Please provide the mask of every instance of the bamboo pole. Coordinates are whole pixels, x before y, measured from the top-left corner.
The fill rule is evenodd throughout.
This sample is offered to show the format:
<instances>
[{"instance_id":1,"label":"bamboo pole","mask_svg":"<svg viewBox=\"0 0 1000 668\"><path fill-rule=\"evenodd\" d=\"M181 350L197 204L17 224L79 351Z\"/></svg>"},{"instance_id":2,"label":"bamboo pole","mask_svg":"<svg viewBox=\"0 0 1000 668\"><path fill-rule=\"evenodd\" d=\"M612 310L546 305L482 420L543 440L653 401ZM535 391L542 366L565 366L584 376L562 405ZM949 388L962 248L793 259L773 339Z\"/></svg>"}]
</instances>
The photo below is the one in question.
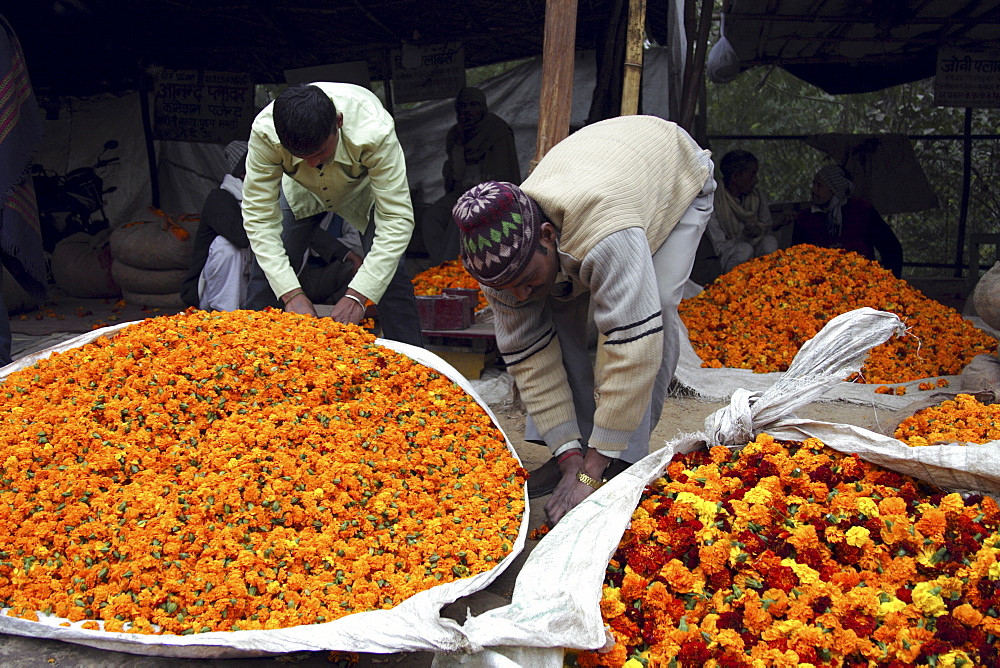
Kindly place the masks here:
<instances>
[{"instance_id":1,"label":"bamboo pole","mask_svg":"<svg viewBox=\"0 0 1000 668\"><path fill-rule=\"evenodd\" d=\"M694 52L694 61L687 70L687 77L681 103L682 107L681 119L679 124L686 129L690 130L692 126L699 95L699 89L703 84L708 35L711 24L711 19L713 0L703 0L699 20L699 27Z\"/></svg>"},{"instance_id":2,"label":"bamboo pole","mask_svg":"<svg viewBox=\"0 0 1000 668\"><path fill-rule=\"evenodd\" d=\"M577 0L547 0L544 30L543 53L543 69L541 82L538 131L535 156L530 165L531 170L552 147L568 135L571 116L575 51L575 41L577 17Z\"/></svg>"},{"instance_id":3,"label":"bamboo pole","mask_svg":"<svg viewBox=\"0 0 1000 668\"><path fill-rule=\"evenodd\" d=\"M621 116L638 114L639 101L643 63L643 48L645 36L645 26L646 0L630 0L625 54Z\"/></svg>"}]
</instances>

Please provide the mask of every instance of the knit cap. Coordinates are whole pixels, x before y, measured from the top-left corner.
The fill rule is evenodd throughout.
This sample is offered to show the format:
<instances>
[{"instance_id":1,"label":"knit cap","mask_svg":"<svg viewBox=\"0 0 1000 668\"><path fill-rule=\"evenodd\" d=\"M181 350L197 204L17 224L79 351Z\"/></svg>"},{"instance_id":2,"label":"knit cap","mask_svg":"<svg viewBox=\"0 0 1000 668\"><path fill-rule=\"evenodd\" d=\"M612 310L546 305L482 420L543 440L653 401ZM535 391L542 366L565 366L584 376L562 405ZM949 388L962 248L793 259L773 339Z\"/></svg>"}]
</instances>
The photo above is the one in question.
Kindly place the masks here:
<instances>
[{"instance_id":1,"label":"knit cap","mask_svg":"<svg viewBox=\"0 0 1000 668\"><path fill-rule=\"evenodd\" d=\"M238 167L243 167L248 153L248 142L236 140L229 143L225 148L225 156L229 169L229 173L239 172Z\"/></svg>"},{"instance_id":2,"label":"knit cap","mask_svg":"<svg viewBox=\"0 0 1000 668\"><path fill-rule=\"evenodd\" d=\"M822 182L830 188L834 195L840 202L844 202L850 194L853 188L853 183L847 179L844 171L838 166L834 164L827 164L820 168L816 175Z\"/></svg>"},{"instance_id":3,"label":"knit cap","mask_svg":"<svg viewBox=\"0 0 1000 668\"><path fill-rule=\"evenodd\" d=\"M507 182L487 181L470 189L458 199L452 210L453 218L460 231L460 245L461 257L466 270L481 283L493 287L499 287L508 284L524 270L534 253L537 245L543 216L537 204L517 186Z\"/></svg>"}]
</instances>

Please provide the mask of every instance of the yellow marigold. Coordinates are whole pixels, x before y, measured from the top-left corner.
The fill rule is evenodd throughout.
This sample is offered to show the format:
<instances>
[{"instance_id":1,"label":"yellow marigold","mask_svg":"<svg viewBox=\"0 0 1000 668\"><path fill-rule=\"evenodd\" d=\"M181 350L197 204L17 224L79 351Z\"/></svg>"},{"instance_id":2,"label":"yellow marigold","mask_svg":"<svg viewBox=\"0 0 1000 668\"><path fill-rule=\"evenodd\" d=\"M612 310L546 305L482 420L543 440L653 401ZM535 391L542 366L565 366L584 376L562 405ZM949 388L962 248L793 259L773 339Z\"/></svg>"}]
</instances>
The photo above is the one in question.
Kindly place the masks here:
<instances>
[{"instance_id":1,"label":"yellow marigold","mask_svg":"<svg viewBox=\"0 0 1000 668\"><path fill-rule=\"evenodd\" d=\"M855 526L848 529L845 535L847 544L857 547L862 547L868 543L870 539L870 531L864 527Z\"/></svg>"},{"instance_id":2,"label":"yellow marigold","mask_svg":"<svg viewBox=\"0 0 1000 668\"><path fill-rule=\"evenodd\" d=\"M948 613L947 608L940 594L940 585L935 581L921 582L914 585L912 592L912 598L913 602L924 614L936 617Z\"/></svg>"}]
</instances>

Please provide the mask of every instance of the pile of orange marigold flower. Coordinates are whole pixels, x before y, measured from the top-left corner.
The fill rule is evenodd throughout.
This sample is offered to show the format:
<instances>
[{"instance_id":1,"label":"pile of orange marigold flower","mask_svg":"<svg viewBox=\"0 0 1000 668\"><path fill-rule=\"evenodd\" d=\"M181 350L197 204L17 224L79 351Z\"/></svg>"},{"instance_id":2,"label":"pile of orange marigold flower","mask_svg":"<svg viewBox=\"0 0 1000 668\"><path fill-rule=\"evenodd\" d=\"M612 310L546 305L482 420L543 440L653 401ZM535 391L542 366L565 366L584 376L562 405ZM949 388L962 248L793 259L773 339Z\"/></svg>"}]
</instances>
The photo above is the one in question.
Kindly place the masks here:
<instances>
[{"instance_id":1,"label":"pile of orange marigold flower","mask_svg":"<svg viewBox=\"0 0 1000 668\"><path fill-rule=\"evenodd\" d=\"M412 280L415 295L430 296L440 294L444 288L457 288L474 289L479 291L479 299L476 311L485 308L488 304L485 296L480 289L479 282L467 272L460 260L453 260L436 267L432 267L416 275Z\"/></svg>"},{"instance_id":2,"label":"pile of orange marigold flower","mask_svg":"<svg viewBox=\"0 0 1000 668\"><path fill-rule=\"evenodd\" d=\"M1000 507L989 497L966 498L831 450L815 439L784 444L764 434L738 452L719 447L673 458L665 475L647 487L606 573L600 611L617 640L610 653L582 652L572 656L575 666L792 666L796 665L971 666L998 665L1000 638Z\"/></svg>"},{"instance_id":3,"label":"pile of orange marigold flower","mask_svg":"<svg viewBox=\"0 0 1000 668\"><path fill-rule=\"evenodd\" d=\"M510 552L521 526L524 472L506 447L504 436L474 399L442 374L379 345L359 327L271 310L222 313L198 311L141 321L108 338L60 354L9 375L0 388L6 399L0 411L0 605L18 616L36 620L36 610L109 631L174 634L276 628L329 621L354 612L388 608L433 585L489 570Z\"/></svg>"},{"instance_id":4,"label":"pile of orange marigold flower","mask_svg":"<svg viewBox=\"0 0 1000 668\"><path fill-rule=\"evenodd\" d=\"M786 371L799 348L835 316L864 306L898 314L908 329L906 337L892 339L872 349L857 381L877 384L906 382L918 379L959 373L974 356L997 351L997 341L979 330L955 311L926 296L879 265L853 252L800 244L741 264L706 287L702 293L681 303L679 312L689 332L691 343L706 367L746 368L758 373Z\"/></svg>"},{"instance_id":5,"label":"pile of orange marigold flower","mask_svg":"<svg viewBox=\"0 0 1000 668\"><path fill-rule=\"evenodd\" d=\"M894 437L912 446L925 446L943 442L966 443L985 443L1000 439L1000 404L984 404L972 395L959 393L953 400L946 400L937 405L922 409L901 421L894 433Z\"/></svg>"}]
</instances>

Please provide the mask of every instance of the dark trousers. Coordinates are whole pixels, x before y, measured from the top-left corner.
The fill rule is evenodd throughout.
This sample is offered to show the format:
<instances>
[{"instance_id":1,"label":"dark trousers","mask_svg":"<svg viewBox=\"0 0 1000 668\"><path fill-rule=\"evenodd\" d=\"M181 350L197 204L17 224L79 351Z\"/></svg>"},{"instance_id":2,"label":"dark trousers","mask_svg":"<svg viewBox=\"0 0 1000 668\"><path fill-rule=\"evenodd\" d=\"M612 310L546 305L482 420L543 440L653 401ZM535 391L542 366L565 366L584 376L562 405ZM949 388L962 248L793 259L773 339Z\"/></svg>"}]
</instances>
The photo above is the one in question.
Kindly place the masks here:
<instances>
[{"instance_id":1,"label":"dark trousers","mask_svg":"<svg viewBox=\"0 0 1000 668\"><path fill-rule=\"evenodd\" d=\"M3 298L2 285L2 271L0 271L0 366L6 365L12 362L11 352L12 346L12 335L9 314Z\"/></svg>"},{"instance_id":2,"label":"dark trousers","mask_svg":"<svg viewBox=\"0 0 1000 668\"><path fill-rule=\"evenodd\" d=\"M393 276L377 307L383 338L423 347L418 311L411 281L404 268L403 258L400 258ZM283 217L281 238L293 269L298 272L302 265L314 228L320 224L326 214L320 214L300 219L296 218L282 198L282 209ZM272 291L264 273L254 257L244 309L260 310L268 306L283 308L281 301ZM371 250L374 238L375 227L374 220L370 220L367 230L362 236L362 246L366 254Z\"/></svg>"}]
</instances>

